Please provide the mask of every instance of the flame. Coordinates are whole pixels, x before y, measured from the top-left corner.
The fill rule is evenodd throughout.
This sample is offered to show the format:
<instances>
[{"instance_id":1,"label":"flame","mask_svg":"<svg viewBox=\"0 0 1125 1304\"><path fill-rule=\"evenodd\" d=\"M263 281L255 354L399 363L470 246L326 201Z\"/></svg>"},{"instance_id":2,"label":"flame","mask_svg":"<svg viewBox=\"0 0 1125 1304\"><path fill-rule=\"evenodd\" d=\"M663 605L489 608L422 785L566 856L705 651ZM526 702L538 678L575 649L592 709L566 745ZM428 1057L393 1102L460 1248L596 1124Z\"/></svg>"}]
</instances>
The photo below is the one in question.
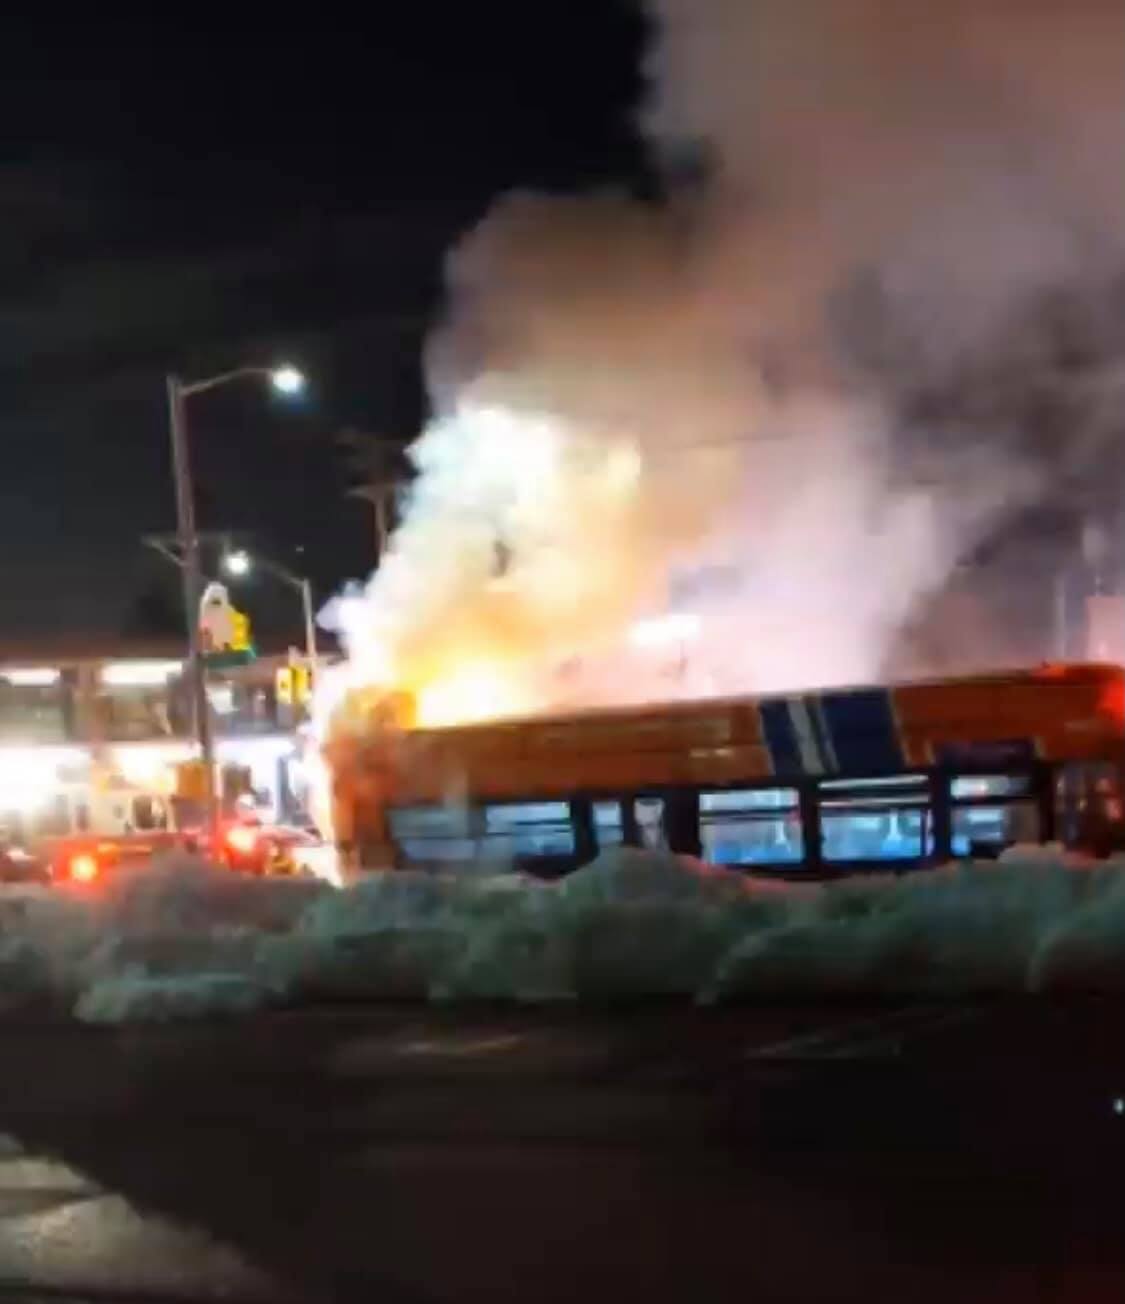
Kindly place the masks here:
<instances>
[{"instance_id":1,"label":"flame","mask_svg":"<svg viewBox=\"0 0 1125 1304\"><path fill-rule=\"evenodd\" d=\"M528 705L513 679L499 666L481 662L459 665L417 689L417 723L423 727L444 727L485 721L490 719L517 714L527 709Z\"/></svg>"}]
</instances>

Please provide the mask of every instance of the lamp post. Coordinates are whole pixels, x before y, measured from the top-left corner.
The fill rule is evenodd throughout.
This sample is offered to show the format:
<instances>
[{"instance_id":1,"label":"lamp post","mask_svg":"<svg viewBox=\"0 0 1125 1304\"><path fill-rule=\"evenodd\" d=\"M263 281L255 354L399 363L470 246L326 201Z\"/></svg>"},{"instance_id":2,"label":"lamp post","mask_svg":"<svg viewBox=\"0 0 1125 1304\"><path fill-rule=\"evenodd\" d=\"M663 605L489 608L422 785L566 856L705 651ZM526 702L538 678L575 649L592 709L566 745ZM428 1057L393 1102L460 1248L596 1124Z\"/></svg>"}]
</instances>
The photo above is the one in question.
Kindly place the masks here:
<instances>
[{"instance_id":1,"label":"lamp post","mask_svg":"<svg viewBox=\"0 0 1125 1304\"><path fill-rule=\"evenodd\" d=\"M206 689L206 667L200 633L200 603L203 589L199 538L196 524L186 404L188 397L246 377L266 377L278 392L288 395L298 394L305 384L302 374L291 366L267 368L253 366L234 369L208 378L187 383L172 373L166 378L177 519L177 530L182 560L183 592L189 639L188 664L196 738L204 771L204 795L206 824L212 852L217 845L219 815L215 792L214 747Z\"/></svg>"},{"instance_id":2,"label":"lamp post","mask_svg":"<svg viewBox=\"0 0 1125 1304\"><path fill-rule=\"evenodd\" d=\"M279 563L268 558L250 556L246 551L240 549L229 553L223 559L223 568L233 576L246 576L256 564L298 591L301 597L304 629L306 659L314 680L317 672L317 653L313 598L311 583L308 578L298 575Z\"/></svg>"}]
</instances>

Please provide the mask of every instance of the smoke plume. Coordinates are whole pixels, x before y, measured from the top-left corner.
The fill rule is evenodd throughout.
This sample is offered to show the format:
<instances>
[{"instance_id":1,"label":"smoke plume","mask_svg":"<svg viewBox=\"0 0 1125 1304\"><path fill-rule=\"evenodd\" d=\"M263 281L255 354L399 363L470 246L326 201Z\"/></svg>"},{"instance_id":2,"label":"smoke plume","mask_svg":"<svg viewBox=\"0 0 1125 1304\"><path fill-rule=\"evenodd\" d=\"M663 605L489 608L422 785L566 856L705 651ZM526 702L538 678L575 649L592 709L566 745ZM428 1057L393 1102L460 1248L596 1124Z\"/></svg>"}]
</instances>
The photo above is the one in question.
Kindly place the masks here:
<instances>
[{"instance_id":1,"label":"smoke plume","mask_svg":"<svg viewBox=\"0 0 1125 1304\"><path fill-rule=\"evenodd\" d=\"M414 447L417 482L388 556L362 593L336 605L355 679L419 689L425 717L443 721L560 703L807 686L878 678L903 629L989 529L1063 479L1082 476L1116 435L1110 396L1125 353L1112 299L1121 284L1125 159L1125 3L1097 0L653 0L645 131L667 184L660 204L607 193L563 199L506 195L449 258L449 309L427 358L435 416ZM638 622L676 609L697 621L691 641L657 653L629 642ZM1060 343L1060 312L1083 340L1077 363Z\"/></svg>"}]
</instances>

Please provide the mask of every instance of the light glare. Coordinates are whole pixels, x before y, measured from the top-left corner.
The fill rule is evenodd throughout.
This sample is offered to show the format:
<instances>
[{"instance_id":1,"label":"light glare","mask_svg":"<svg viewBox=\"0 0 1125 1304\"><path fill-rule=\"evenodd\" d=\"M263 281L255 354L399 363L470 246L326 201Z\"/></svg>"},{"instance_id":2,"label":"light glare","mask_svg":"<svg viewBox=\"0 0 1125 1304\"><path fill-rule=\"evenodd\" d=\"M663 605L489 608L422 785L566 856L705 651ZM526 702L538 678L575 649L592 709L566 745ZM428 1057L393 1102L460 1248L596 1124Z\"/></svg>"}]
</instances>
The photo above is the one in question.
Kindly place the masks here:
<instances>
[{"instance_id":1,"label":"light glare","mask_svg":"<svg viewBox=\"0 0 1125 1304\"><path fill-rule=\"evenodd\" d=\"M446 727L483 721L517 713L521 704L508 678L498 669L485 665L466 665L427 685L417 693L417 720L422 727Z\"/></svg>"},{"instance_id":2,"label":"light glare","mask_svg":"<svg viewBox=\"0 0 1125 1304\"><path fill-rule=\"evenodd\" d=\"M638 647L658 647L676 643L686 642L697 638L700 632L700 621L698 616L690 613L669 613L669 614L636 623L632 628L630 635L632 643Z\"/></svg>"},{"instance_id":3,"label":"light glare","mask_svg":"<svg viewBox=\"0 0 1125 1304\"><path fill-rule=\"evenodd\" d=\"M98 876L99 869L97 859L91 854L79 854L72 858L69 865L71 878L76 882L87 883L94 881Z\"/></svg>"},{"instance_id":4,"label":"light glare","mask_svg":"<svg viewBox=\"0 0 1125 1304\"><path fill-rule=\"evenodd\" d=\"M252 560L246 550L236 550L226 554L223 560L223 567L226 572L234 576L244 576L249 573L252 568Z\"/></svg>"},{"instance_id":5,"label":"light glare","mask_svg":"<svg viewBox=\"0 0 1125 1304\"><path fill-rule=\"evenodd\" d=\"M122 661L108 663L101 669L100 680L104 685L114 687L143 687L163 685L170 679L180 674L182 670L182 661Z\"/></svg>"},{"instance_id":6,"label":"light glare","mask_svg":"<svg viewBox=\"0 0 1125 1304\"><path fill-rule=\"evenodd\" d=\"M61 673L58 669L49 667L31 667L6 669L0 673L0 677L15 687L46 687L54 685L59 681Z\"/></svg>"},{"instance_id":7,"label":"light glare","mask_svg":"<svg viewBox=\"0 0 1125 1304\"><path fill-rule=\"evenodd\" d=\"M271 374L271 383L278 392L285 395L294 395L299 393L305 388L305 378L302 372L291 365L283 365L273 370Z\"/></svg>"}]
</instances>

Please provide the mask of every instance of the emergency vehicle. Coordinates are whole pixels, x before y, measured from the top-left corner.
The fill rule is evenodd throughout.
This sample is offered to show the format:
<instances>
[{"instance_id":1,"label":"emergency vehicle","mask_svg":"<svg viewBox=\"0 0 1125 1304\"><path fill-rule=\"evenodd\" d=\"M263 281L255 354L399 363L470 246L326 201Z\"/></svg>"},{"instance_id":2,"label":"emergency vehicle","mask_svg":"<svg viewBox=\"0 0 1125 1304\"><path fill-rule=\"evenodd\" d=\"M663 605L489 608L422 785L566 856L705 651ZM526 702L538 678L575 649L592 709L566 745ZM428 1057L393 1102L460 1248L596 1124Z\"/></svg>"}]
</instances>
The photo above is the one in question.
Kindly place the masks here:
<instances>
[{"instance_id":1,"label":"emergency vehicle","mask_svg":"<svg viewBox=\"0 0 1125 1304\"><path fill-rule=\"evenodd\" d=\"M236 871L260 874L296 874L304 868L303 850L317 839L304 830L281 825L264 817L245 787L245 776L225 772L217 844L212 848L203 800L199 762L186 762L171 767L167 792L131 783L112 771L93 769L88 779L60 784L40 831L28 839L28 851L48 864L54 882L95 883L123 865L144 863L154 855L177 848L197 852Z\"/></svg>"},{"instance_id":2,"label":"emergency vehicle","mask_svg":"<svg viewBox=\"0 0 1125 1304\"><path fill-rule=\"evenodd\" d=\"M49 821L43 821L49 831L32 838L29 850L48 862L53 880L90 883L123 864L136 863L185 843L187 831L178 827L171 798L131 784L115 775L96 775L88 782L62 784L51 802Z\"/></svg>"}]
</instances>

